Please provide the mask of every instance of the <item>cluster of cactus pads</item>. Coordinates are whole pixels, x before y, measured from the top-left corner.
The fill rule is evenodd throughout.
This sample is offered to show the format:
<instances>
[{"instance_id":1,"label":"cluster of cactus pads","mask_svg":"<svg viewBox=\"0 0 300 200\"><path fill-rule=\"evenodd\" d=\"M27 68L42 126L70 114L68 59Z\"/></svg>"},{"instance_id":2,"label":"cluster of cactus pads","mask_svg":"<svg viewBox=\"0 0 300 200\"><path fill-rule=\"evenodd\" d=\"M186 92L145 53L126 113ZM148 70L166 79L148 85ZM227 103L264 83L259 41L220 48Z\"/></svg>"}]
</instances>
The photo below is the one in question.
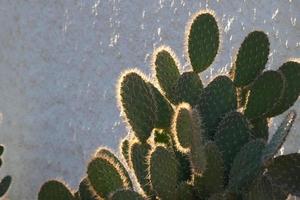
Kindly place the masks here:
<instances>
[{"instance_id":1,"label":"cluster of cactus pads","mask_svg":"<svg viewBox=\"0 0 300 200\"><path fill-rule=\"evenodd\" d=\"M0 198L4 196L8 190L11 184L12 179L11 176L8 175L6 176L1 180L0 185ZM4 151L4 146L2 145L0 145L0 155L1 157ZM2 164L2 160L0 157L0 167Z\"/></svg>"},{"instance_id":2,"label":"cluster of cactus pads","mask_svg":"<svg viewBox=\"0 0 300 200\"><path fill-rule=\"evenodd\" d=\"M217 76L205 88L198 74L210 66L218 52L219 44L219 31L215 16L210 12L200 12L192 18L186 40L186 54L193 71L180 73L178 61L171 49L166 47L158 48L153 55L153 66L156 77L155 81L148 80L139 70L127 71L121 76L118 87L120 107L126 121L130 128L130 134L121 143L121 151L125 162L121 162L110 150L103 148L98 151L88 165L86 177L81 181L78 191L72 192L61 182L54 180L48 181L42 186L38 196L39 200L96 200L100 199L121 200L140 200L144 199L181 200L284 200L290 195L300 195L300 154L277 155L286 138L296 117L295 111L289 111L273 136L269 138L268 124L270 119L289 109L296 101L300 93L300 64L295 61L287 61L276 71L264 71L268 58L270 45L267 35L261 31L252 31L243 41L228 76L224 75Z\"/></svg>"}]
</instances>

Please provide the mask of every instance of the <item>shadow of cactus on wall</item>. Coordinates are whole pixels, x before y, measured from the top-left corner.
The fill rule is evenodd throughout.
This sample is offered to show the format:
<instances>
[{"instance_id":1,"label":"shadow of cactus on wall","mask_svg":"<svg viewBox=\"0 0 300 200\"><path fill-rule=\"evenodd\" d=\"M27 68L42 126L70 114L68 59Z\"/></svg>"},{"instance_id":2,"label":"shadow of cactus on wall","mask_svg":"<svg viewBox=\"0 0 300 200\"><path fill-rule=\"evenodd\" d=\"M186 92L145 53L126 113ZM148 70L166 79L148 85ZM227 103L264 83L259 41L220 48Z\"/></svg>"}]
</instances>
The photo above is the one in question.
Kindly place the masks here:
<instances>
[{"instance_id":1,"label":"shadow of cactus on wall","mask_svg":"<svg viewBox=\"0 0 300 200\"><path fill-rule=\"evenodd\" d=\"M224 75L217 76L208 85L204 86L198 74L204 71L212 64L219 48L219 33L217 21L213 13L209 11L203 11L194 15L189 23L185 51L193 71L179 73L179 62L172 50L168 47L160 47L153 54L153 67L157 80L150 80L136 69L130 70L123 73L118 84L118 92L119 106L130 131L127 138L122 141L120 149L126 162L124 166L110 150L102 148L98 151L88 165L86 177L82 180L77 191L72 191L64 184L56 180L48 181L42 186L38 195L38 200L80 200L103 199L119 200L142 199L184 200L203 199L215 200L222 199L270 200L277 199L285 199L290 195L300 195L300 154L296 153L276 156L291 128L296 117L296 112L291 109L273 136L269 139L268 123L270 119L289 109L296 101L300 93L300 63L293 60L287 61L276 71L264 71L268 58L270 45L267 35L262 31L252 31L243 41L228 76ZM137 179L138 186L134 187L129 172Z\"/></svg>"}]
</instances>

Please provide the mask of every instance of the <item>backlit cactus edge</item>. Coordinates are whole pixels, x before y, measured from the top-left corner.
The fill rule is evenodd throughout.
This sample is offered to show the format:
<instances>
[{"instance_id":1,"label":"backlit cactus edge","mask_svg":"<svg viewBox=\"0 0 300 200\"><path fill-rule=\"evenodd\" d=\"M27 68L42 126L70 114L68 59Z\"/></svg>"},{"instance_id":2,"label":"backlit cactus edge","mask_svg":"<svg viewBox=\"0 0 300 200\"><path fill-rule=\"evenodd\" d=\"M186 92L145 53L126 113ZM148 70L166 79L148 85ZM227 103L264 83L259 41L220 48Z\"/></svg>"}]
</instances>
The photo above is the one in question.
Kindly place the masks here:
<instances>
[{"instance_id":1,"label":"backlit cactus edge","mask_svg":"<svg viewBox=\"0 0 300 200\"><path fill-rule=\"evenodd\" d=\"M205 88L198 74L209 67L217 54L219 46L219 31L215 16L209 11L196 13L189 25L186 41L186 54L193 70L180 74L178 60L170 48L161 46L153 54L153 66L157 80L150 80L138 70L127 71L121 76L118 86L118 96L122 114L130 129L130 134L122 141L120 149L127 165L122 164L118 158L107 149L101 148L87 166L87 174L80 184L78 191L72 192L61 182L54 180L48 181L42 186L38 196L38 200L95 200L99 199L122 200L147 199L178 200L208 199L213 200L225 199L232 200L280 200L286 199L289 194L300 195L300 154L296 153L276 156L285 140L296 117L294 110L289 112L269 142L268 122L271 118L284 112L294 104L300 93L300 64L295 61L287 61L276 71L264 71L269 55L269 39L263 31L252 31L243 41L228 76L223 75L214 78ZM135 176L138 184L133 184L131 178Z\"/></svg>"}]
</instances>

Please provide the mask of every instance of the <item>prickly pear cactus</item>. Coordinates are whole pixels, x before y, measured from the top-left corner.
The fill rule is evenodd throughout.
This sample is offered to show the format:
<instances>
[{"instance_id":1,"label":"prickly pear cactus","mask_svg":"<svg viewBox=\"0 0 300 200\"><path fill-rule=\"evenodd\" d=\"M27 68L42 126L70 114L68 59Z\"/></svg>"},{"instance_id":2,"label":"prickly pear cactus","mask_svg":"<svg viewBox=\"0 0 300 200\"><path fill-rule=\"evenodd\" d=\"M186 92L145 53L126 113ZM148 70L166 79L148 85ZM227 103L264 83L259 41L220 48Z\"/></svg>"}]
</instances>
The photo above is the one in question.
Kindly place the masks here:
<instances>
[{"instance_id":1,"label":"prickly pear cactus","mask_svg":"<svg viewBox=\"0 0 300 200\"><path fill-rule=\"evenodd\" d=\"M119 146L123 157L123 163L109 150L103 148L98 151L88 165L86 177L81 181L78 191L72 191L62 183L57 181L48 181L42 186L38 196L39 200L96 200L100 199L121 200L148 199L175 200L275 200L284 200L290 195L300 195L300 153L276 156L285 141L296 118L296 111L290 110L273 136L269 141L268 123L270 119L288 110L296 101L300 93L300 63L293 61L287 61L276 71L266 71L265 66L268 60L270 46L267 34L262 31L252 31L243 41L228 75L222 75L214 78L206 87L202 82L198 73L205 71L211 64L217 54L219 46L219 33L217 21L211 12L198 12L192 19L187 29L186 48L187 59L194 70L181 73L179 71L180 64L173 51L168 47L161 47L154 51L152 64L157 80L146 79L144 74L136 70L124 72L120 79L118 87L118 98L124 120L131 131ZM132 177L138 184L133 184Z\"/></svg>"},{"instance_id":2,"label":"prickly pear cactus","mask_svg":"<svg viewBox=\"0 0 300 200\"><path fill-rule=\"evenodd\" d=\"M0 185L0 198L4 196L8 190L11 184L12 178L11 176L6 176L1 180ZM4 146L0 145L0 155L1 157L4 151ZM2 164L2 159L0 159L0 167Z\"/></svg>"}]
</instances>

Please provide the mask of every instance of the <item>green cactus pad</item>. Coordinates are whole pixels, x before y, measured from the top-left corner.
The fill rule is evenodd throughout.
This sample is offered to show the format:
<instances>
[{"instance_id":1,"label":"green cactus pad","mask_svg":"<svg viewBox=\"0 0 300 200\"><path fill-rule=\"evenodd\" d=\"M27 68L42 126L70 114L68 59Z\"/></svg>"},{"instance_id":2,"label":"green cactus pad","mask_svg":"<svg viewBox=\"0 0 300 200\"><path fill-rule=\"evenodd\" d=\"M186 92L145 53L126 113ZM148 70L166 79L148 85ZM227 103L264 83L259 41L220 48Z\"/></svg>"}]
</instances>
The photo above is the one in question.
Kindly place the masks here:
<instances>
[{"instance_id":1,"label":"green cactus pad","mask_svg":"<svg viewBox=\"0 0 300 200\"><path fill-rule=\"evenodd\" d=\"M203 91L200 96L198 109L204 125L205 129L205 134L208 139L213 139L216 128L218 124L224 116L227 113L237 109L237 100L236 91L234 86L231 80L226 76L218 76L211 82L208 85Z\"/></svg>"},{"instance_id":2,"label":"green cactus pad","mask_svg":"<svg viewBox=\"0 0 300 200\"><path fill-rule=\"evenodd\" d=\"M265 176L261 176L250 186L249 191L248 193L243 196L243 199L248 200L283 200L287 199L288 194L287 194L279 189L280 188L273 187L271 183Z\"/></svg>"},{"instance_id":3,"label":"green cactus pad","mask_svg":"<svg viewBox=\"0 0 300 200\"><path fill-rule=\"evenodd\" d=\"M161 146L157 146L154 151L150 154L150 158L149 177L151 181L151 185L153 189L157 194L158 197L163 200L175 199L175 195L177 194L173 191L175 191L177 187L178 175L179 171L178 170L178 166L179 164L176 159L174 153L169 151L165 148Z\"/></svg>"},{"instance_id":4,"label":"green cactus pad","mask_svg":"<svg viewBox=\"0 0 300 200\"><path fill-rule=\"evenodd\" d=\"M190 29L188 35L188 53L190 61L194 71L197 73L201 72L208 68L213 61L217 53L219 45L219 32L217 23L215 17L210 13L201 13L195 17L191 23Z\"/></svg>"},{"instance_id":5,"label":"green cactus pad","mask_svg":"<svg viewBox=\"0 0 300 200\"><path fill-rule=\"evenodd\" d=\"M80 200L101 200L100 196L98 196L91 184L89 180L87 179L89 178L84 178L80 183L79 188L79 192Z\"/></svg>"},{"instance_id":6,"label":"green cactus pad","mask_svg":"<svg viewBox=\"0 0 300 200\"><path fill-rule=\"evenodd\" d=\"M246 107L244 111L244 113L247 117L251 119L260 117L264 116L268 116L268 114L274 107L280 98L283 93L283 87L284 89L283 81L282 77L279 72L275 71L267 71L260 75L255 81L251 87L250 92L247 99Z\"/></svg>"},{"instance_id":7,"label":"green cactus pad","mask_svg":"<svg viewBox=\"0 0 300 200\"><path fill-rule=\"evenodd\" d=\"M271 165L267 168L267 172L266 175L272 183L272 184L293 195L300 196L300 172L299 174L300 168L300 154L296 153L292 153L294 154L290 154L276 157L273 161Z\"/></svg>"},{"instance_id":8,"label":"green cactus pad","mask_svg":"<svg viewBox=\"0 0 300 200\"><path fill-rule=\"evenodd\" d=\"M269 114L269 116L274 116L278 115L282 113L292 106L296 101L298 98L300 94L300 63L292 61L291 61L284 63L278 70L282 75L284 77L284 81L285 85L283 94L278 102Z\"/></svg>"},{"instance_id":9,"label":"green cactus pad","mask_svg":"<svg viewBox=\"0 0 300 200\"><path fill-rule=\"evenodd\" d=\"M172 133L174 136L176 144L178 148L179 149L183 148L184 149L188 149L191 147L192 143L192 135L191 135L193 131L193 123L191 117L192 119L190 108L187 104L180 104L177 109L176 113L174 117L174 121Z\"/></svg>"},{"instance_id":10,"label":"green cactus pad","mask_svg":"<svg viewBox=\"0 0 300 200\"><path fill-rule=\"evenodd\" d=\"M96 157L107 159L109 159L109 161L111 161L114 166L118 166L118 169L123 177L126 182L130 188L133 188L131 180L129 175L127 171L124 166L114 154L109 150L105 148L100 148L96 153Z\"/></svg>"},{"instance_id":11,"label":"green cactus pad","mask_svg":"<svg viewBox=\"0 0 300 200\"><path fill-rule=\"evenodd\" d=\"M41 188L38 194L38 200L73 200L75 199L71 192L63 183L56 180L52 180L45 182Z\"/></svg>"},{"instance_id":12,"label":"green cactus pad","mask_svg":"<svg viewBox=\"0 0 300 200\"><path fill-rule=\"evenodd\" d=\"M114 192L109 199L110 200L145 200L140 194L134 191L130 190L119 190L115 192Z\"/></svg>"},{"instance_id":13,"label":"green cactus pad","mask_svg":"<svg viewBox=\"0 0 300 200\"><path fill-rule=\"evenodd\" d=\"M156 109L155 101L153 98L152 93L149 87L147 82L142 78L142 76L134 72L129 72L122 77L120 85L120 99L123 109L123 110L126 115L127 119L133 130L135 135L141 141L146 141L150 135L152 130L154 128L154 124L156 117L156 113L155 115Z\"/></svg>"},{"instance_id":14,"label":"green cactus pad","mask_svg":"<svg viewBox=\"0 0 300 200\"><path fill-rule=\"evenodd\" d=\"M192 185L189 184L185 182L181 182L178 186L176 192L177 196L176 194L176 200L194 200L195 198L194 196L193 189Z\"/></svg>"},{"instance_id":15,"label":"green cactus pad","mask_svg":"<svg viewBox=\"0 0 300 200\"><path fill-rule=\"evenodd\" d=\"M258 118L250 120L250 121L252 128L252 134L255 138L260 139L258 138L262 139L267 142L268 141L269 133L268 119L263 117L262 118Z\"/></svg>"},{"instance_id":16,"label":"green cactus pad","mask_svg":"<svg viewBox=\"0 0 300 200\"><path fill-rule=\"evenodd\" d=\"M255 31L248 34L248 35L243 42L240 48L234 65L232 71L233 80L235 85L239 87L246 86L256 79L264 69L268 59L269 52L269 48L270 44L267 35L263 32L259 31Z\"/></svg>"},{"instance_id":17,"label":"green cactus pad","mask_svg":"<svg viewBox=\"0 0 300 200\"><path fill-rule=\"evenodd\" d=\"M261 140L257 139L249 142L245 145L242 148L235 158L231 168L230 175L229 184L228 186L230 191L236 192L239 193L239 192L247 190L248 188L253 182L260 173L261 173L262 168L261 157L263 148L264 150L265 144L263 140Z\"/></svg>"},{"instance_id":18,"label":"green cactus pad","mask_svg":"<svg viewBox=\"0 0 300 200\"><path fill-rule=\"evenodd\" d=\"M290 111L290 112L285 118L281 124L276 131L271 140L266 146L264 150L263 151L262 159L265 166L269 164L269 163L273 158L281 147L285 141L286 138L293 124L296 117L296 115L295 111Z\"/></svg>"},{"instance_id":19,"label":"green cactus pad","mask_svg":"<svg viewBox=\"0 0 300 200\"><path fill-rule=\"evenodd\" d=\"M127 139L123 139L121 143L121 152L129 167L129 140Z\"/></svg>"},{"instance_id":20,"label":"green cactus pad","mask_svg":"<svg viewBox=\"0 0 300 200\"><path fill-rule=\"evenodd\" d=\"M148 83L148 85L149 87L155 103L155 110L156 108L154 126L155 128L168 129L171 125L171 118L173 114L173 109L169 102L166 99L159 91L155 86L150 83Z\"/></svg>"},{"instance_id":21,"label":"green cactus pad","mask_svg":"<svg viewBox=\"0 0 300 200\"><path fill-rule=\"evenodd\" d=\"M162 129L154 129L154 140L155 144L165 144L166 146L170 146L171 144L171 140L170 133L169 133L166 131Z\"/></svg>"},{"instance_id":22,"label":"green cactus pad","mask_svg":"<svg viewBox=\"0 0 300 200\"><path fill-rule=\"evenodd\" d=\"M0 155L1 157L4 151L4 146L2 145L0 145Z\"/></svg>"},{"instance_id":23,"label":"green cactus pad","mask_svg":"<svg viewBox=\"0 0 300 200\"><path fill-rule=\"evenodd\" d=\"M8 190L10 186L12 181L12 177L11 176L7 176L3 178L0 183L0 197L4 196Z\"/></svg>"},{"instance_id":24,"label":"green cactus pad","mask_svg":"<svg viewBox=\"0 0 300 200\"><path fill-rule=\"evenodd\" d=\"M248 121L245 116L238 112L231 112L225 116L219 124L217 128L217 131L214 138L215 138L215 142L223 156L224 163L225 169L226 174L228 174L230 170L230 168L235 157L242 147L249 141L251 133L250 125Z\"/></svg>"},{"instance_id":25,"label":"green cactus pad","mask_svg":"<svg viewBox=\"0 0 300 200\"><path fill-rule=\"evenodd\" d=\"M205 146L206 164L206 168L204 172L201 176L196 176L194 181L195 187L199 194L206 198L215 193L217 193L223 190L224 184L224 165L222 157L222 155L218 149L217 145L212 142L208 142Z\"/></svg>"},{"instance_id":26,"label":"green cactus pad","mask_svg":"<svg viewBox=\"0 0 300 200\"><path fill-rule=\"evenodd\" d=\"M151 196L151 191L148 178L147 179L148 173L148 168L149 166L147 161L147 157L151 148L151 146L149 144L145 143L140 143L136 142L132 144L130 148L130 158L131 164L137 179L141 187L147 195Z\"/></svg>"},{"instance_id":27,"label":"green cactus pad","mask_svg":"<svg viewBox=\"0 0 300 200\"><path fill-rule=\"evenodd\" d=\"M156 77L158 81L160 86L165 93L166 97L172 102L174 103L174 93L173 91L178 79L179 79L180 75L180 73L178 69L178 64L176 60L172 57L172 53L167 50L169 49L163 48L157 52L154 63L155 65Z\"/></svg>"},{"instance_id":28,"label":"green cactus pad","mask_svg":"<svg viewBox=\"0 0 300 200\"><path fill-rule=\"evenodd\" d=\"M199 95L200 95L202 90L203 90L203 86L202 82L200 78L196 72L184 72L180 77L177 82L175 86L175 92L176 98L175 98L177 103L186 102L192 105L193 106L197 104L198 103Z\"/></svg>"},{"instance_id":29,"label":"green cactus pad","mask_svg":"<svg viewBox=\"0 0 300 200\"><path fill-rule=\"evenodd\" d=\"M97 194L103 198L108 198L109 194L114 191L119 190L117 189L127 188L128 186L124 177L120 174L120 170L115 166L113 164L109 159L105 159L100 157L96 157L89 163L87 173L91 184L97 193Z\"/></svg>"},{"instance_id":30,"label":"green cactus pad","mask_svg":"<svg viewBox=\"0 0 300 200\"><path fill-rule=\"evenodd\" d=\"M190 159L188 154L186 153L184 153L176 149L174 149L175 155L178 162L180 163L179 168L179 173L178 178L179 182L183 182L190 181L192 178L192 173Z\"/></svg>"}]
</instances>

